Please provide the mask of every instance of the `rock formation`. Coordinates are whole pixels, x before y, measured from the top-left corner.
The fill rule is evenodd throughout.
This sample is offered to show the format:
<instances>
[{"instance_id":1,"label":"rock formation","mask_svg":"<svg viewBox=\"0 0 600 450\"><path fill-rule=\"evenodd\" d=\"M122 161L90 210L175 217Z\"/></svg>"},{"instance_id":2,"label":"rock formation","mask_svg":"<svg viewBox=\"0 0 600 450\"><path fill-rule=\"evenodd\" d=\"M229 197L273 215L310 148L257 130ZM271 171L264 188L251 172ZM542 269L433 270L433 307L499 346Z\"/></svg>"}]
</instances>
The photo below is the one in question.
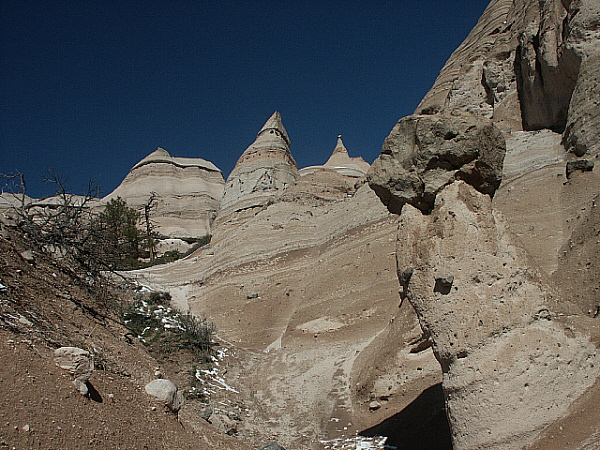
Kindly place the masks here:
<instances>
[{"instance_id":1,"label":"rock formation","mask_svg":"<svg viewBox=\"0 0 600 450\"><path fill-rule=\"evenodd\" d=\"M600 185L593 161L574 157L596 158L599 108L597 86L591 82L598 70L600 4L596 1L492 1L473 31L449 59L432 88L416 110L418 114L401 120L391 132L368 175L371 185L391 211L400 214L396 254L400 293L417 312L425 338L430 339L442 369L447 412L455 448L523 448L535 444L542 449L551 442L548 430L556 430L558 419L577 421L582 409L593 408L599 377L598 326L588 319L598 315L597 277L591 268L600 251L592 236L599 224L596 203ZM570 448L581 448L600 439L597 428L590 427L590 434L569 440ZM472 126L446 133L462 121L472 122ZM504 132L495 129L476 117L488 118Z\"/></svg>"},{"instance_id":2,"label":"rock formation","mask_svg":"<svg viewBox=\"0 0 600 450\"><path fill-rule=\"evenodd\" d=\"M369 183L392 213L399 214L404 204L409 203L425 212L429 212L433 208L437 193L449 184L458 179L466 180L482 193L492 195L500 184L502 167L505 150L505 142L498 129L487 119L468 114L456 115L444 114L432 116L409 116L399 121L383 144L381 156L377 159L369 173Z\"/></svg>"},{"instance_id":3,"label":"rock formation","mask_svg":"<svg viewBox=\"0 0 600 450\"><path fill-rule=\"evenodd\" d=\"M562 133L565 129L564 144L567 150L579 156L598 154L599 129L598 102L599 94L598 87L600 23L600 6L596 0L550 0L542 2L527 1L493 0L483 14L475 28L452 55L440 73L434 85L417 108L416 113L430 113L461 110L491 118L505 131L549 129Z\"/></svg>"},{"instance_id":4,"label":"rock formation","mask_svg":"<svg viewBox=\"0 0 600 450\"><path fill-rule=\"evenodd\" d=\"M135 165L117 188L103 199L105 202L118 196L124 199L130 207L139 208L147 202L152 192L157 193L157 205L152 218L158 233L166 237L192 240L211 234L211 225L219 208L224 183L221 171L211 163L201 158L188 158L172 157L166 150L159 148Z\"/></svg>"},{"instance_id":5,"label":"rock formation","mask_svg":"<svg viewBox=\"0 0 600 450\"><path fill-rule=\"evenodd\" d=\"M348 152L342 141L342 136L339 135L333 152L327 162L321 166L311 166L300 169L300 175L303 176L313 173L318 170L328 169L336 172L344 176L354 178L360 178L364 177L369 169L370 165L364 161L362 157L350 157Z\"/></svg>"},{"instance_id":6,"label":"rock formation","mask_svg":"<svg viewBox=\"0 0 600 450\"><path fill-rule=\"evenodd\" d=\"M243 153L238 160L233 170L227 178L219 215L222 219L232 213L241 212L252 215L254 210L263 208L284 191L286 187L294 184L299 177L298 169L295 161L290 152L290 141L286 130L282 123L279 112L275 112L267 121L259 132L255 140Z\"/></svg>"}]
</instances>

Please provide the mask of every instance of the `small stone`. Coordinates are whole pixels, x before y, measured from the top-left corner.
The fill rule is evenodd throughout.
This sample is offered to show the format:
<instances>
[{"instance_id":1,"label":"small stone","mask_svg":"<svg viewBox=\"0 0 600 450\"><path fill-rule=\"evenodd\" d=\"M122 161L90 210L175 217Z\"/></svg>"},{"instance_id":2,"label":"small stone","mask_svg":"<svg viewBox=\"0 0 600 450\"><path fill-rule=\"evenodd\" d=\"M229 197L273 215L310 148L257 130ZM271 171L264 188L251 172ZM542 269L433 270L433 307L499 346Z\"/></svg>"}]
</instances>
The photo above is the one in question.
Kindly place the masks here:
<instances>
[{"instance_id":1,"label":"small stone","mask_svg":"<svg viewBox=\"0 0 600 450\"><path fill-rule=\"evenodd\" d=\"M26 250L20 253L20 254L22 258L26 261L30 263L32 263L36 260L35 259L33 252L30 250Z\"/></svg>"},{"instance_id":2,"label":"small stone","mask_svg":"<svg viewBox=\"0 0 600 450\"><path fill-rule=\"evenodd\" d=\"M566 176L568 180L574 172L577 171L585 172L586 171L592 171L594 167L594 162L587 160L576 160L567 162L566 167Z\"/></svg>"},{"instance_id":3,"label":"small stone","mask_svg":"<svg viewBox=\"0 0 600 450\"><path fill-rule=\"evenodd\" d=\"M202 416L201 416L204 420L209 421L210 418L213 413L213 411L211 408L207 408L202 412Z\"/></svg>"},{"instance_id":4,"label":"small stone","mask_svg":"<svg viewBox=\"0 0 600 450\"><path fill-rule=\"evenodd\" d=\"M89 391L86 383L78 379L74 379L73 383L78 391L84 396L88 395L88 393Z\"/></svg>"},{"instance_id":5,"label":"small stone","mask_svg":"<svg viewBox=\"0 0 600 450\"><path fill-rule=\"evenodd\" d=\"M23 426L22 429L22 430L26 432L30 432L30 428L31 429L29 424L27 424Z\"/></svg>"},{"instance_id":6,"label":"small stone","mask_svg":"<svg viewBox=\"0 0 600 450\"><path fill-rule=\"evenodd\" d=\"M18 320L18 322L25 326L30 327L34 324L33 323L24 317L20 317Z\"/></svg>"},{"instance_id":7,"label":"small stone","mask_svg":"<svg viewBox=\"0 0 600 450\"><path fill-rule=\"evenodd\" d=\"M247 299L252 299L259 298L259 294L256 292L252 292L248 294L247 295Z\"/></svg>"},{"instance_id":8,"label":"small stone","mask_svg":"<svg viewBox=\"0 0 600 450\"><path fill-rule=\"evenodd\" d=\"M381 404L377 401L375 400L371 402L370 401L369 408L372 411L379 409L381 406Z\"/></svg>"}]
</instances>

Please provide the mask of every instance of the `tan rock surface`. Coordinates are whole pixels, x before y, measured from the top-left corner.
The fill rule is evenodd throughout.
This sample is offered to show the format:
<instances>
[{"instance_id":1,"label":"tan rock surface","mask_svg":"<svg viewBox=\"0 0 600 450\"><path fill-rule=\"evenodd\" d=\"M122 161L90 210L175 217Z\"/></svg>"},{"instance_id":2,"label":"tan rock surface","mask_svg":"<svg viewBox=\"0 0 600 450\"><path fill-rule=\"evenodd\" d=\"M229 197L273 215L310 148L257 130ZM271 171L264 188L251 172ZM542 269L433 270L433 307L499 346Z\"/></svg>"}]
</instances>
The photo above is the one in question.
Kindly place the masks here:
<instances>
[{"instance_id":1,"label":"tan rock surface","mask_svg":"<svg viewBox=\"0 0 600 450\"><path fill-rule=\"evenodd\" d=\"M130 207L139 208L147 202L152 192L157 192L157 206L153 213L152 219L156 226L156 231L164 236L174 238L198 238L211 233L211 225L218 211L223 191L224 182L221 171L211 163L200 158L184 158L172 157L165 149L159 148L136 164L117 188L103 199L104 203L118 196L124 199Z\"/></svg>"},{"instance_id":2,"label":"tan rock surface","mask_svg":"<svg viewBox=\"0 0 600 450\"><path fill-rule=\"evenodd\" d=\"M436 352L444 371L444 386L455 448L520 448L532 442L542 430L567 412L569 405L594 383L600 372L598 349L584 337L573 335L564 324L554 321L546 300L547 295L533 269L528 269L526 254L510 243L510 235L493 213L490 200L461 182L449 186L439 195L440 200L431 215L425 216L410 206L405 206L400 219L397 251L399 272L411 266L415 269L408 284L407 297L415 307L423 326L432 336ZM447 293L437 288L434 277L441 273L452 273L455 277L451 288Z\"/></svg>"},{"instance_id":3,"label":"tan rock surface","mask_svg":"<svg viewBox=\"0 0 600 450\"><path fill-rule=\"evenodd\" d=\"M255 140L243 153L238 160L233 170L227 179L219 213L219 220L223 220L232 213L240 212L251 215L254 209L261 209L284 191L286 187L294 184L299 177L297 166L290 152L290 141L284 126L283 126L279 112L275 112L260 130Z\"/></svg>"},{"instance_id":4,"label":"tan rock surface","mask_svg":"<svg viewBox=\"0 0 600 450\"><path fill-rule=\"evenodd\" d=\"M239 432L243 435L265 432L265 422L277 441L290 448L323 448L319 440L351 435L375 424L408 405L425 389L440 381L440 370L430 349L414 354L403 344L419 338L420 330L413 311L406 303L396 321L400 299L397 292L393 247L397 223L366 184L356 191L353 182L333 171L319 171L301 178L276 201L253 216L238 220L233 216L216 226L211 247L166 267L157 267L136 273L143 282L170 291L181 308L206 315L216 322L220 337L249 353L237 383L251 408L251 417ZM398 378L382 353L406 367L406 376ZM370 396L384 398L379 409L369 411ZM399 326L399 332L390 337L389 326Z\"/></svg>"},{"instance_id":5,"label":"tan rock surface","mask_svg":"<svg viewBox=\"0 0 600 450\"><path fill-rule=\"evenodd\" d=\"M597 79L600 5L597 0L560 1L552 0L541 2L525 0L492 0L472 32L451 56L440 73L434 85L416 109L417 113L432 113L442 111L466 111L490 118L504 130L533 130L546 128L561 132L566 128L565 148L581 156L587 151L597 155L598 117L597 109L598 87Z\"/></svg>"}]
</instances>

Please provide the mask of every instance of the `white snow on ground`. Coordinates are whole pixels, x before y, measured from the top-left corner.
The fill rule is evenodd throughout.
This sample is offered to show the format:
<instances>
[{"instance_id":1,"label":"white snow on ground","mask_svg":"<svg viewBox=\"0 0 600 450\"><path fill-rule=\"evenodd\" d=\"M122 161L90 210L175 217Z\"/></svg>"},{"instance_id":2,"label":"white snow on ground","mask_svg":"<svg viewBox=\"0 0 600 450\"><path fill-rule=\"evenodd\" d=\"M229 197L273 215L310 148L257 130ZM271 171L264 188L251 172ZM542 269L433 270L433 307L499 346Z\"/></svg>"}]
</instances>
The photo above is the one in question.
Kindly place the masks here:
<instances>
[{"instance_id":1,"label":"white snow on ground","mask_svg":"<svg viewBox=\"0 0 600 450\"><path fill-rule=\"evenodd\" d=\"M386 445L387 437L369 437L355 436L357 437L335 439L327 441L321 441L325 449L332 450L350 450L383 449L396 449L396 447Z\"/></svg>"}]
</instances>

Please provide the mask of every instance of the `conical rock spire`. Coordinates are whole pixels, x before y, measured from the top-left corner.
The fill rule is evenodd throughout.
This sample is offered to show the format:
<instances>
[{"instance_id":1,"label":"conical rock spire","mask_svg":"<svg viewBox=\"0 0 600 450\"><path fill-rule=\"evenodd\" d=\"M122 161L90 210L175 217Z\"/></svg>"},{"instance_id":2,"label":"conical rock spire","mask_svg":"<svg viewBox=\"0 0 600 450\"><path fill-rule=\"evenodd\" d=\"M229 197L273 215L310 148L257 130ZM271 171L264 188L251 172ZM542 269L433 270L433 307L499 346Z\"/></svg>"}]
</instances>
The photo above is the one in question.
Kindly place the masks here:
<instances>
[{"instance_id":1,"label":"conical rock spire","mask_svg":"<svg viewBox=\"0 0 600 450\"><path fill-rule=\"evenodd\" d=\"M219 216L223 217L237 211L248 210L250 211L258 207L263 207L281 194L287 186L295 184L300 175L295 161L289 149L290 141L279 112L275 112L266 122L257 135L256 139L242 154L233 170L227 179Z\"/></svg>"},{"instance_id":2,"label":"conical rock spire","mask_svg":"<svg viewBox=\"0 0 600 450\"><path fill-rule=\"evenodd\" d=\"M275 130L279 135L286 143L288 147L291 145L287 132L282 122L280 113L276 110L271 117L267 121L258 133L257 137L271 130Z\"/></svg>"},{"instance_id":3,"label":"conical rock spire","mask_svg":"<svg viewBox=\"0 0 600 450\"><path fill-rule=\"evenodd\" d=\"M370 167L368 163L364 161L362 157L356 157L354 158L350 157L348 152L342 140L342 136L338 134L337 143L330 157L323 167L334 170L342 175L360 178L366 174Z\"/></svg>"},{"instance_id":4,"label":"conical rock spire","mask_svg":"<svg viewBox=\"0 0 600 450\"><path fill-rule=\"evenodd\" d=\"M337 142L332 155L339 154L343 154L348 155L348 152L342 140L342 135L338 135Z\"/></svg>"}]
</instances>

